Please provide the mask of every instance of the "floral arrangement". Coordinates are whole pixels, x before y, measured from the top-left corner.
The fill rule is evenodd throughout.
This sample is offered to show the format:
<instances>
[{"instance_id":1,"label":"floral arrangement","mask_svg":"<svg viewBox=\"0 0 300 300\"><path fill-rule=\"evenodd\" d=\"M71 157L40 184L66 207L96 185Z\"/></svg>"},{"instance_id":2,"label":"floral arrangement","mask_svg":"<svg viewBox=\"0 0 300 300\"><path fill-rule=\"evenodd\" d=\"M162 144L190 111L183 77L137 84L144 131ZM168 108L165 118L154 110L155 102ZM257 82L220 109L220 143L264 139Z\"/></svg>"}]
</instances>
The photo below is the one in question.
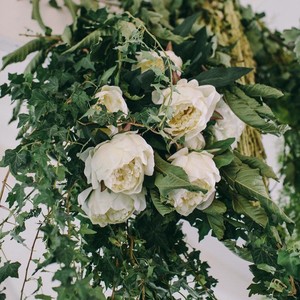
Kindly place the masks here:
<instances>
[{"instance_id":1,"label":"floral arrangement","mask_svg":"<svg viewBox=\"0 0 300 300\"><path fill-rule=\"evenodd\" d=\"M242 84L241 78L254 70L246 67L230 66L230 45L221 45L205 20L209 12L206 1L126 1L98 9L95 1L84 1L79 7L70 1L65 1L75 21L60 36L51 35L51 30L43 23L38 10L38 1L33 1L33 15L44 29L45 33L3 58L3 66L26 59L29 53L38 51L23 74L9 74L10 83L1 85L1 97L8 94L17 105L12 120L18 120L20 145L13 149L7 150L1 164L8 167L18 182L10 192L6 202L11 213L8 219L14 218L15 227L9 232L2 232L3 237L9 235L20 242L28 220L37 217L39 225L36 237L42 236L47 251L35 261L36 275L55 262L59 267L52 278L61 283L55 289L58 299L179 299L216 299L212 289L217 281L208 274L208 264L200 261L199 252L187 245L182 230L182 221L187 222L198 230L200 240L210 232L236 253L252 263L253 283L250 287L250 294L273 295L280 300L299 296L299 276L293 267L293 252L285 243L293 228L293 222L270 198L264 178L278 179L271 168L260 158L244 155L239 149L239 139L245 127L249 126L264 133L281 134L287 129L275 117L266 101L283 97L279 90L263 84ZM0 279L18 276L19 263L7 261L0 269ZM42 293L42 282L38 274L35 299L53 299ZM20 299L24 297L24 287L29 278L26 272ZM20 111L20 107L27 107L26 113ZM50 5L59 6L55 1L50 1ZM244 240L242 247L238 240Z\"/></svg>"}]
</instances>

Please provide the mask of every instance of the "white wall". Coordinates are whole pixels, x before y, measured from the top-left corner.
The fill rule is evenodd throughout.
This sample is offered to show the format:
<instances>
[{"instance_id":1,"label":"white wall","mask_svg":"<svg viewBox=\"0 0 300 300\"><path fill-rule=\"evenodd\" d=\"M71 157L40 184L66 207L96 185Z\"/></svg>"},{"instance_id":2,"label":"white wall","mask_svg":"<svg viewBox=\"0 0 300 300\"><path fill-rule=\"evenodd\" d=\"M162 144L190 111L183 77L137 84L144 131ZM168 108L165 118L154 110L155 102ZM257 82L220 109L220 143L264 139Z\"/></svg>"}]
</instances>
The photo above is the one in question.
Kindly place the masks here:
<instances>
[{"instance_id":1,"label":"white wall","mask_svg":"<svg viewBox=\"0 0 300 300\"><path fill-rule=\"evenodd\" d=\"M197 236L196 231L187 227L188 240L191 245L202 250L201 258L208 261L211 266L211 274L219 279L219 284L216 290L216 295L219 300L239 300L248 299L246 288L250 284L252 276L248 269L248 264L231 253L220 243L216 239L208 237L198 245ZM0 26L0 56L3 56L28 40L29 38L18 34L25 33L32 35L40 32L38 25L30 19L31 15L31 6L28 0L0 0L0 18L2 26ZM298 25L300 14L300 4L299 0L242 0L241 3L246 4L251 3L259 11L266 11L268 15L267 19L272 26L280 29ZM29 250L13 242L8 242L5 247L5 253L8 259L15 260L22 262L20 280L10 280L5 281L9 300L19 299L21 284L23 280L27 261L30 254ZM16 146L14 139L16 133L15 124L8 126L7 124L11 114L11 108L9 99L0 99L0 158L3 154L5 149ZM72 20L65 9L59 12L47 6L47 0L41 0L43 16L46 24L55 29L54 33L62 33L65 24ZM19 64L7 68L4 72L0 73L0 83L6 80L7 72L22 72L25 64ZM271 163L274 165L276 158L273 151L274 147L269 143L274 143L274 140L268 140L267 150L270 149L269 154L272 158ZM26 241L30 246L35 233L34 229L36 225L32 224L33 229L27 231L26 236ZM50 276L46 274L46 283L45 289L49 290L51 283ZM43 248L39 243L34 255L42 254ZM0 222L6 215L6 211L0 208ZM33 285L28 284L26 291L27 296L32 291ZM3 180L6 170L0 168L0 180ZM9 178L9 185L13 184L12 178ZM250 299L259 299L257 296ZM4 205L4 200L1 201L2 205ZM27 299L33 299L32 296Z\"/></svg>"}]
</instances>

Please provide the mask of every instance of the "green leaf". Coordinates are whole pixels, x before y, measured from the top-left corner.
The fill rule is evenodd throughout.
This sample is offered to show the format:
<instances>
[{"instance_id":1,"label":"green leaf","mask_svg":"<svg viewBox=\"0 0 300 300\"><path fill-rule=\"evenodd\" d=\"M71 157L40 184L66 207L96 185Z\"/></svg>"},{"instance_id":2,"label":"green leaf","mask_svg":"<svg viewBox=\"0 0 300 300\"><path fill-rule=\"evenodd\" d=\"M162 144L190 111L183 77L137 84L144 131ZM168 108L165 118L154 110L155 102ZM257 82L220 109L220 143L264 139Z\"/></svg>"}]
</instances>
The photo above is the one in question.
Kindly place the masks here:
<instances>
[{"instance_id":1,"label":"green leaf","mask_svg":"<svg viewBox=\"0 0 300 300\"><path fill-rule=\"evenodd\" d=\"M234 157L233 153L230 151L225 151L225 152L219 155L213 157L213 159L218 169L219 169L225 166L230 164L233 161Z\"/></svg>"},{"instance_id":2,"label":"green leaf","mask_svg":"<svg viewBox=\"0 0 300 300\"><path fill-rule=\"evenodd\" d=\"M201 14L202 13L197 13L190 16L185 19L184 20L181 24L176 27L173 32L178 35L185 37L186 36L190 33L191 30L193 25L199 17Z\"/></svg>"},{"instance_id":3,"label":"green leaf","mask_svg":"<svg viewBox=\"0 0 300 300\"><path fill-rule=\"evenodd\" d=\"M279 180L277 176L274 172L271 166L267 165L262 159L254 157L245 156L241 154L237 151L234 151L234 153L242 162L246 164L253 169L259 169L260 175L270 178L271 178L277 181Z\"/></svg>"},{"instance_id":4,"label":"green leaf","mask_svg":"<svg viewBox=\"0 0 300 300\"><path fill-rule=\"evenodd\" d=\"M264 271L272 274L273 275L275 274L276 270L276 268L267 264L263 263L264 264L258 264L257 267L259 270L263 270Z\"/></svg>"},{"instance_id":5,"label":"green leaf","mask_svg":"<svg viewBox=\"0 0 300 300\"><path fill-rule=\"evenodd\" d=\"M240 87L248 96L253 97L260 97L268 99L276 99L282 97L284 94L279 90L275 88L262 84L254 84L252 85L241 85Z\"/></svg>"},{"instance_id":6,"label":"green leaf","mask_svg":"<svg viewBox=\"0 0 300 300\"><path fill-rule=\"evenodd\" d=\"M37 294L39 295L35 295L35 299L46 300L50 300L54 299L50 296L42 294Z\"/></svg>"},{"instance_id":7,"label":"green leaf","mask_svg":"<svg viewBox=\"0 0 300 300\"><path fill-rule=\"evenodd\" d=\"M251 253L248 248L244 248L237 245L236 242L237 241L230 240L226 240L222 242L227 248L236 254L243 259L253 263L253 259Z\"/></svg>"},{"instance_id":8,"label":"green leaf","mask_svg":"<svg viewBox=\"0 0 300 300\"><path fill-rule=\"evenodd\" d=\"M223 87L229 85L233 83L238 79L247 74L253 70L251 68L235 67L225 68L219 67L221 68L214 68L207 71L201 73L197 76L195 78L199 83L200 85L204 85L208 84L212 85L216 87Z\"/></svg>"},{"instance_id":9,"label":"green leaf","mask_svg":"<svg viewBox=\"0 0 300 300\"><path fill-rule=\"evenodd\" d=\"M281 208L277 205L270 199L265 186L262 178L259 173L259 170L250 168L248 165L242 163L236 156L231 164L221 169L223 175L227 181L238 193L242 195L248 199L252 200L254 199L260 201L265 210L272 214L276 215L280 220L286 222L288 226L288 224L293 224L293 221L283 212ZM290 232L292 229L290 227Z\"/></svg>"},{"instance_id":10,"label":"green leaf","mask_svg":"<svg viewBox=\"0 0 300 300\"><path fill-rule=\"evenodd\" d=\"M64 0L64 3L65 5L68 9L72 17L74 25L76 24L75 21L77 17L77 11L79 7L80 6L78 6L71 0Z\"/></svg>"},{"instance_id":11,"label":"green leaf","mask_svg":"<svg viewBox=\"0 0 300 300\"><path fill-rule=\"evenodd\" d=\"M70 53L80 48L88 47L89 48L94 45L102 41L103 31L104 30L98 29L94 31L93 31L79 42L64 52L62 53L65 54Z\"/></svg>"},{"instance_id":12,"label":"green leaf","mask_svg":"<svg viewBox=\"0 0 300 300\"><path fill-rule=\"evenodd\" d=\"M258 224L265 228L268 222L268 217L265 211L261 206L259 202L260 201L250 201L244 197L240 195L237 194L232 196L232 200L233 208L237 213L246 215L249 217Z\"/></svg>"},{"instance_id":13,"label":"green leaf","mask_svg":"<svg viewBox=\"0 0 300 300\"><path fill-rule=\"evenodd\" d=\"M231 148L232 143L235 141L235 138L228 138L228 139L215 142L212 144L205 147L205 150L208 150L209 152L215 154L213 155L220 154Z\"/></svg>"},{"instance_id":14,"label":"green leaf","mask_svg":"<svg viewBox=\"0 0 300 300\"><path fill-rule=\"evenodd\" d=\"M46 34L46 35L50 35L52 30L44 24L44 23L40 14L40 0L32 0L32 19L36 20L41 28Z\"/></svg>"},{"instance_id":15,"label":"green leaf","mask_svg":"<svg viewBox=\"0 0 300 300\"><path fill-rule=\"evenodd\" d=\"M42 65L46 58L45 51L41 50L43 51L39 51L33 58L26 67L24 71L24 74L29 73L34 73L36 70L38 66Z\"/></svg>"},{"instance_id":16,"label":"green leaf","mask_svg":"<svg viewBox=\"0 0 300 300\"><path fill-rule=\"evenodd\" d=\"M162 200L159 196L158 192L152 189L150 192L151 198L154 205L158 212L163 216L172 212L175 210L174 207L173 207L166 203L162 201Z\"/></svg>"},{"instance_id":17,"label":"green leaf","mask_svg":"<svg viewBox=\"0 0 300 300\"><path fill-rule=\"evenodd\" d=\"M223 238L225 229L223 214L225 213L227 209L224 203L220 201L216 200L214 200L210 206L204 210L202 211L207 214L207 218L210 226L213 232L220 241Z\"/></svg>"},{"instance_id":18,"label":"green leaf","mask_svg":"<svg viewBox=\"0 0 300 300\"><path fill-rule=\"evenodd\" d=\"M3 57L2 62L2 70L8 65L16 62L20 62L22 61L31 53L42 49L45 44L45 39L41 38L39 38L30 41L21 47L9 54Z\"/></svg>"},{"instance_id":19,"label":"green leaf","mask_svg":"<svg viewBox=\"0 0 300 300\"><path fill-rule=\"evenodd\" d=\"M0 269L0 283L4 281L6 278L11 277L15 278L19 278L18 271L19 268L21 264L18 262L11 263L8 261L9 262L5 262L3 266Z\"/></svg>"},{"instance_id":20,"label":"green leaf","mask_svg":"<svg viewBox=\"0 0 300 300\"><path fill-rule=\"evenodd\" d=\"M235 114L243 121L247 124L266 133L278 134L282 134L282 128L275 123L271 118L271 113L273 120L273 115L265 104L263 105L258 102L253 98L248 97L240 88L234 87L231 92L225 90L225 98L227 103ZM266 115L269 118L265 119Z\"/></svg>"},{"instance_id":21,"label":"green leaf","mask_svg":"<svg viewBox=\"0 0 300 300\"><path fill-rule=\"evenodd\" d=\"M197 192L201 192L205 193L208 191L190 183L188 176L184 170L180 167L172 165L164 160L155 152L155 166L158 172L155 179L155 185L157 186L162 197L167 197L170 191L172 191L175 189L186 189L190 191Z\"/></svg>"},{"instance_id":22,"label":"green leaf","mask_svg":"<svg viewBox=\"0 0 300 300\"><path fill-rule=\"evenodd\" d=\"M299 252L292 252L285 250L279 250L278 252L278 256L277 263L285 268L290 274L290 275L294 277L295 279L300 280L300 259Z\"/></svg>"}]
</instances>

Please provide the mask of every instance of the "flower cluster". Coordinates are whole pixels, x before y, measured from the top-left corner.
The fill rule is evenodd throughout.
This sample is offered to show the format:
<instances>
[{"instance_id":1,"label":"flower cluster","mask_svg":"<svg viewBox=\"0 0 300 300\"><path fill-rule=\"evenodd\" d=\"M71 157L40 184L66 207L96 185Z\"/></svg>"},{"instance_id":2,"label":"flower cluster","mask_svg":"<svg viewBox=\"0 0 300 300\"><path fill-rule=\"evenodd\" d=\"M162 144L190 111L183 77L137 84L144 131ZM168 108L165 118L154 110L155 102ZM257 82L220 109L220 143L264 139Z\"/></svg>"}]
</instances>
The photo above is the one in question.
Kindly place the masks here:
<instances>
[{"instance_id":1,"label":"flower cluster","mask_svg":"<svg viewBox=\"0 0 300 300\"><path fill-rule=\"evenodd\" d=\"M140 69L141 73L157 68L162 72L166 71L165 59L169 59L173 66L178 79L177 83L164 89L152 91L152 101L155 106L160 106L159 121L164 117L165 112L164 108L168 108L171 112L166 121L163 133L169 137L169 143L177 144L176 151L167 158L172 165L182 168L187 175L191 184L202 189L204 191L193 191L183 188L175 188L168 193L166 203L174 208L180 215L187 216L197 208L202 210L210 206L215 196L216 184L221 179L212 154L204 150L205 140L202 133L208 125L216 108L220 117L212 127L216 139L237 138L241 134L241 130L235 132L230 128L236 128L237 117L235 117L214 87L210 85L199 86L197 80L180 79L182 66L182 60L171 50L163 51L137 52L136 57L137 63L133 66L133 70ZM78 156L85 162L84 173L90 186L79 195L78 200L83 210L94 224L102 226L123 222L146 208L146 196L149 191L144 185L145 176L155 176L154 150L138 131L122 130L113 125L107 125L103 130L111 139L103 142L94 147L87 149ZM130 113L122 92L119 86L104 85L94 96L97 101L91 108L91 112L87 113L88 117L106 108L107 113L121 113L120 125L124 122Z\"/></svg>"}]
</instances>

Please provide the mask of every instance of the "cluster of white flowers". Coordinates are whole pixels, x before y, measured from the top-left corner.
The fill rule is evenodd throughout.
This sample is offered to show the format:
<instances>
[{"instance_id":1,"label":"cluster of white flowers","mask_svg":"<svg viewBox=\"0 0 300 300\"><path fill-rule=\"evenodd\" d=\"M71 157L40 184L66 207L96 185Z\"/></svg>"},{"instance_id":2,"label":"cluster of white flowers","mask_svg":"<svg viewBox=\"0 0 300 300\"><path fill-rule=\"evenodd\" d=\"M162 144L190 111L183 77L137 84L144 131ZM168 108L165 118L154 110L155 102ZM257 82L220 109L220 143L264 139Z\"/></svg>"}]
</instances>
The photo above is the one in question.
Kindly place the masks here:
<instances>
[{"instance_id":1,"label":"cluster of white flowers","mask_svg":"<svg viewBox=\"0 0 300 300\"><path fill-rule=\"evenodd\" d=\"M216 189L215 185L221 178L218 170L213 160L213 155L204 150L205 142L202 134L216 109L223 119L217 120L212 130L217 140L233 137L237 140L243 129L243 125L228 107L214 87L210 85L199 86L197 80L180 79L174 86L152 93L152 102L157 105L169 105L172 113L164 130L173 140L184 138L184 147L170 157L171 164L181 167L186 173L191 183L208 191L206 192L192 192L185 189L174 189L168 196L168 201L180 215L187 216L196 208L201 210L207 208L213 201ZM146 191L143 185L145 176L152 176L154 172L154 153L152 148L139 133L130 131L119 133L117 128L110 125L107 129L111 139L85 151L78 156L86 163L84 173L88 182L91 186L80 194L78 199L84 211L94 224L102 226L123 222L146 208ZM126 117L129 112L126 102L119 87L105 85L95 96L97 103L91 108L96 111L101 110L104 105L109 113L120 112ZM165 64L163 58L167 55L174 65L178 76L181 76L182 60L171 50L164 52L150 52L146 54L142 52L137 54L137 64L134 68L140 68L144 72L154 67L165 70Z\"/></svg>"}]
</instances>

